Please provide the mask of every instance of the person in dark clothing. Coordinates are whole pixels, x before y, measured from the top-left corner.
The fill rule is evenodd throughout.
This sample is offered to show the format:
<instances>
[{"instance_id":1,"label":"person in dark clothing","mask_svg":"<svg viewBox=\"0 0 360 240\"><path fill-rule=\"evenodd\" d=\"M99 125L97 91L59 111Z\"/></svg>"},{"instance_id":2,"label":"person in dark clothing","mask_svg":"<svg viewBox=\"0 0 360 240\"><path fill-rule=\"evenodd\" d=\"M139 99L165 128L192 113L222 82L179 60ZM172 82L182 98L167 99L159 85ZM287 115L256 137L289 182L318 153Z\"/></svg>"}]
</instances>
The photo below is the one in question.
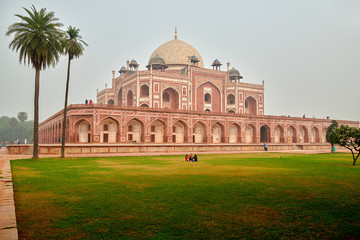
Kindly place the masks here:
<instances>
[{"instance_id":1,"label":"person in dark clothing","mask_svg":"<svg viewBox=\"0 0 360 240\"><path fill-rule=\"evenodd\" d=\"M197 162L198 160L197 155L194 155L193 160L194 158L194 162Z\"/></svg>"}]
</instances>

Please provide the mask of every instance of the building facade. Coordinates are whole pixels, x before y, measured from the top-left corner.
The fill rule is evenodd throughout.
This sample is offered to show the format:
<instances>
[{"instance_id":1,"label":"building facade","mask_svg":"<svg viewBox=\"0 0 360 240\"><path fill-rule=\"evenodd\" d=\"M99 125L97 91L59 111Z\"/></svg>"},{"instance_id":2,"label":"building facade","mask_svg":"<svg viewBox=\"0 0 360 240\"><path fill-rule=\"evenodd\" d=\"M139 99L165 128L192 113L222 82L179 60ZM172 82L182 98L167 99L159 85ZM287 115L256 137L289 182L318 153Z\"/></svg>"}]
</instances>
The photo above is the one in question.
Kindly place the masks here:
<instances>
[{"instance_id":1,"label":"building facade","mask_svg":"<svg viewBox=\"0 0 360 240\"><path fill-rule=\"evenodd\" d=\"M333 120L327 119L304 118L264 115L264 82L257 84L246 83L238 70L230 67L230 63L226 63L226 69L221 71L222 63L216 59L209 69L204 67L204 62L198 51L188 44L178 39L175 33L175 38L157 48L150 57L145 69L141 70L136 60L127 61L126 67L122 66L117 77L114 70L111 87L97 92L97 103L72 105L68 107L66 138L67 143L132 144L234 144L257 144L266 142L276 144L324 144L326 140L326 130ZM62 130L62 110L40 124L40 143L58 143ZM339 123L358 127L360 122L338 120Z\"/></svg>"}]
</instances>

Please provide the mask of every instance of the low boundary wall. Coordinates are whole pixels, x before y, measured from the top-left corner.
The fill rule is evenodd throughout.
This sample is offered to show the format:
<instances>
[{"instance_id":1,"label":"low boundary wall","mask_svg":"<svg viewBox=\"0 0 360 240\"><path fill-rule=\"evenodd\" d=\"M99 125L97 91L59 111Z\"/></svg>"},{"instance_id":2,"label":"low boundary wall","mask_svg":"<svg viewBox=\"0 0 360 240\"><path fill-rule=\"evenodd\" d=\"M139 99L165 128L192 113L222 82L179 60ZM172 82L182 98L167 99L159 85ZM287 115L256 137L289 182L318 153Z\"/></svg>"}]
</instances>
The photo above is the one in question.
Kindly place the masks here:
<instances>
[{"instance_id":1,"label":"low boundary wall","mask_svg":"<svg viewBox=\"0 0 360 240\"><path fill-rule=\"evenodd\" d=\"M113 154L120 153L149 153L166 152L170 153L185 152L193 153L206 152L230 152L253 151L263 151L263 144L67 144L65 150L65 154L90 154L109 153ZM276 151L280 150L284 151L289 150L330 150L330 144L319 144L321 143L311 144L308 143L304 144L268 144L268 151ZM39 155L61 155L61 144L39 144ZM33 145L9 145L8 148L10 154L14 154L31 155L33 150Z\"/></svg>"}]
</instances>

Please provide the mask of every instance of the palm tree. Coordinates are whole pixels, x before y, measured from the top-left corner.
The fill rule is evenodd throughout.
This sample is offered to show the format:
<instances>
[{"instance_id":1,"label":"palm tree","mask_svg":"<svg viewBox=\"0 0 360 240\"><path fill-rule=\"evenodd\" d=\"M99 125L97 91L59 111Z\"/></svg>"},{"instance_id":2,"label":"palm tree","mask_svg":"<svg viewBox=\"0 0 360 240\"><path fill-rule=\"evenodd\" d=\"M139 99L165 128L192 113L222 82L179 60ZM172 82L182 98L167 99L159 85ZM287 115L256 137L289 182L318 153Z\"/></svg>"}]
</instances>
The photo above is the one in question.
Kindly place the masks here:
<instances>
[{"instance_id":1,"label":"palm tree","mask_svg":"<svg viewBox=\"0 0 360 240\"><path fill-rule=\"evenodd\" d=\"M19 50L19 58L20 64L23 60L25 65L32 65L36 72L35 77L34 109L34 131L33 140L34 144L33 153L33 158L38 159L38 131L39 91L40 71L45 69L51 65L54 67L57 62L62 51L61 41L63 37L63 32L59 29L62 25L54 15L54 12L47 13L45 8L40 9L38 12L33 5L30 10L23 8L28 14L28 16L23 16L18 14L14 15L18 17L23 21L10 25L6 34L8 36L13 33L15 34L14 39L10 42L9 48L18 52Z\"/></svg>"},{"instance_id":2,"label":"palm tree","mask_svg":"<svg viewBox=\"0 0 360 240\"><path fill-rule=\"evenodd\" d=\"M24 120L25 122L28 118L28 114L25 112L19 112L17 116L18 120L22 123L22 140L24 140Z\"/></svg>"},{"instance_id":3,"label":"palm tree","mask_svg":"<svg viewBox=\"0 0 360 240\"><path fill-rule=\"evenodd\" d=\"M80 29L70 26L69 26L67 31L67 35L63 42L64 46L65 53L68 55L68 66L67 75L66 88L65 99L63 115L62 141L61 153L61 157L64 158L65 154L66 122L67 109L68 95L69 88L70 68L71 61L74 57L76 58L80 57L83 53L84 49L84 46L88 46L88 44L81 39L83 38L79 35Z\"/></svg>"}]
</instances>

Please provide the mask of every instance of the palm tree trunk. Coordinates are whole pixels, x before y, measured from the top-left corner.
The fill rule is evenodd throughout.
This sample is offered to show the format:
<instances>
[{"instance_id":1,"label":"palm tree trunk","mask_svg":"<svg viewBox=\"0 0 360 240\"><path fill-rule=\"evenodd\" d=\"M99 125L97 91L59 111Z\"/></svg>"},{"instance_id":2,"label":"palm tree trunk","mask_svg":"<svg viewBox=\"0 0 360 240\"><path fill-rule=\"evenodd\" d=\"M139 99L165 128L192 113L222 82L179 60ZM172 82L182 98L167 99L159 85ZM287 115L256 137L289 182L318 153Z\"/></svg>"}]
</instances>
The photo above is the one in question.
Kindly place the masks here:
<instances>
[{"instance_id":1,"label":"palm tree trunk","mask_svg":"<svg viewBox=\"0 0 360 240\"><path fill-rule=\"evenodd\" d=\"M66 86L65 101L64 105L63 120L62 138L61 154L61 158L64 158L65 156L65 147L66 129L66 125L67 107L68 97L69 85L70 67L71 60L69 55L68 64L67 79Z\"/></svg>"},{"instance_id":2,"label":"palm tree trunk","mask_svg":"<svg viewBox=\"0 0 360 240\"><path fill-rule=\"evenodd\" d=\"M33 159L37 159L39 158L38 153L38 128L39 110L39 87L40 73L40 69L36 68L35 83L34 105L34 121L33 140Z\"/></svg>"}]
</instances>

